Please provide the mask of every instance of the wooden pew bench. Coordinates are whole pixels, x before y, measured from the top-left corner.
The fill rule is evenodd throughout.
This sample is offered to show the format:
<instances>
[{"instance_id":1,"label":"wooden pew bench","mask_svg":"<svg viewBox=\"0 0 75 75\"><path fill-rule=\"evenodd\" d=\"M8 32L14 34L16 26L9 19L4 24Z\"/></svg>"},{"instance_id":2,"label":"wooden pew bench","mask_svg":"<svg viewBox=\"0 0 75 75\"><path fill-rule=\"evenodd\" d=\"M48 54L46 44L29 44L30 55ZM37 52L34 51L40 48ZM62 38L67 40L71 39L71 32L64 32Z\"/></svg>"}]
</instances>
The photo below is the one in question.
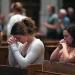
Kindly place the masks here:
<instances>
[{"instance_id":1,"label":"wooden pew bench","mask_svg":"<svg viewBox=\"0 0 75 75\"><path fill-rule=\"evenodd\" d=\"M7 65L8 63L8 46L0 46L0 65Z\"/></svg>"},{"instance_id":2,"label":"wooden pew bench","mask_svg":"<svg viewBox=\"0 0 75 75\"><path fill-rule=\"evenodd\" d=\"M46 45L45 48L45 54L44 58L45 60L49 60L50 58L51 53L56 49L57 45Z\"/></svg>"},{"instance_id":3,"label":"wooden pew bench","mask_svg":"<svg viewBox=\"0 0 75 75\"><path fill-rule=\"evenodd\" d=\"M2 41L2 46L8 46L8 45L7 41Z\"/></svg>"},{"instance_id":4,"label":"wooden pew bench","mask_svg":"<svg viewBox=\"0 0 75 75\"><path fill-rule=\"evenodd\" d=\"M44 59L47 60L51 59L50 58L51 53L54 51L58 44L59 40L45 40L43 41L45 48L45 55Z\"/></svg>"},{"instance_id":5,"label":"wooden pew bench","mask_svg":"<svg viewBox=\"0 0 75 75\"><path fill-rule=\"evenodd\" d=\"M45 71L35 71L35 75L67 75L69 74L58 73Z\"/></svg>"},{"instance_id":6,"label":"wooden pew bench","mask_svg":"<svg viewBox=\"0 0 75 75\"><path fill-rule=\"evenodd\" d=\"M44 45L57 45L59 41L60 40L43 40Z\"/></svg>"},{"instance_id":7,"label":"wooden pew bench","mask_svg":"<svg viewBox=\"0 0 75 75\"><path fill-rule=\"evenodd\" d=\"M36 75L34 73L36 72L34 71L41 70L42 70L42 65L35 65L37 64L33 65L34 64L28 66L28 75Z\"/></svg>"},{"instance_id":8,"label":"wooden pew bench","mask_svg":"<svg viewBox=\"0 0 75 75\"><path fill-rule=\"evenodd\" d=\"M14 67L12 67L4 65L0 65L0 75L66 75L68 74L57 73L48 71L44 71L43 72L42 65L29 65L28 68L22 69Z\"/></svg>"},{"instance_id":9,"label":"wooden pew bench","mask_svg":"<svg viewBox=\"0 0 75 75\"><path fill-rule=\"evenodd\" d=\"M38 38L43 41L46 37L47 36L41 33L37 32L35 35L36 38Z\"/></svg>"},{"instance_id":10,"label":"wooden pew bench","mask_svg":"<svg viewBox=\"0 0 75 75\"><path fill-rule=\"evenodd\" d=\"M55 62L51 62L47 60L45 60L43 64L43 71L48 71L53 72L62 73L66 74L75 75L75 64L70 63L66 64L66 63Z\"/></svg>"},{"instance_id":11,"label":"wooden pew bench","mask_svg":"<svg viewBox=\"0 0 75 75\"><path fill-rule=\"evenodd\" d=\"M28 69L23 69L11 67L4 65L5 66L0 65L0 75L27 75Z\"/></svg>"},{"instance_id":12,"label":"wooden pew bench","mask_svg":"<svg viewBox=\"0 0 75 75\"><path fill-rule=\"evenodd\" d=\"M67 75L69 74L57 73L48 71L44 71L43 68L43 66L41 65L35 65L37 64L33 65L34 64L28 66L28 75Z\"/></svg>"},{"instance_id":13,"label":"wooden pew bench","mask_svg":"<svg viewBox=\"0 0 75 75\"><path fill-rule=\"evenodd\" d=\"M12 67L5 65L0 65L0 75L34 75L35 71L38 70L42 70L42 65L29 65L28 68L22 69L16 67Z\"/></svg>"}]
</instances>

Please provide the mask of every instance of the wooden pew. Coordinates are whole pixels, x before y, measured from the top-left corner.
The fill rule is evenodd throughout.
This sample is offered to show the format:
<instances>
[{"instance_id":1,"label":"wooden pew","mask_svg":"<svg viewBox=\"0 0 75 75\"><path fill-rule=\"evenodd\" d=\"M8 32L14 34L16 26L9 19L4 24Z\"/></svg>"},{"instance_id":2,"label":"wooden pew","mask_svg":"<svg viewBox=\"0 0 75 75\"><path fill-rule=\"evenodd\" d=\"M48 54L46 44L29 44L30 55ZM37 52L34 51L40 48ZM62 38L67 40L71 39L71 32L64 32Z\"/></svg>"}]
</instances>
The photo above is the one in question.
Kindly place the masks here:
<instances>
[{"instance_id":1,"label":"wooden pew","mask_svg":"<svg viewBox=\"0 0 75 75\"><path fill-rule=\"evenodd\" d=\"M26 68L25 69L21 69L16 67L12 67L4 65L0 65L0 75L34 75L35 71L40 70L42 70L42 65L32 65L34 64L30 65Z\"/></svg>"},{"instance_id":2,"label":"wooden pew","mask_svg":"<svg viewBox=\"0 0 75 75\"><path fill-rule=\"evenodd\" d=\"M39 65L34 64L36 65L33 64L31 65L29 65L28 68L28 75L34 75L35 71L40 70L42 70L42 65L39 64Z\"/></svg>"},{"instance_id":3,"label":"wooden pew","mask_svg":"<svg viewBox=\"0 0 75 75\"><path fill-rule=\"evenodd\" d=\"M57 73L53 72L43 71L35 71L35 75L69 75L67 74Z\"/></svg>"},{"instance_id":4,"label":"wooden pew","mask_svg":"<svg viewBox=\"0 0 75 75\"><path fill-rule=\"evenodd\" d=\"M50 58L51 53L56 49L57 45L46 45L45 48L45 58L43 59L47 60L51 59Z\"/></svg>"},{"instance_id":5,"label":"wooden pew","mask_svg":"<svg viewBox=\"0 0 75 75\"><path fill-rule=\"evenodd\" d=\"M43 34L39 32L38 31L35 35L36 38L38 38L43 41L45 38L46 40L46 35Z\"/></svg>"},{"instance_id":6,"label":"wooden pew","mask_svg":"<svg viewBox=\"0 0 75 75\"><path fill-rule=\"evenodd\" d=\"M0 65L0 75L27 75L28 69L23 69L11 67L4 65L5 66Z\"/></svg>"},{"instance_id":7,"label":"wooden pew","mask_svg":"<svg viewBox=\"0 0 75 75\"><path fill-rule=\"evenodd\" d=\"M44 71L42 71L42 65L29 65L28 68L22 69L14 67L12 67L4 65L0 65L0 75L64 75L66 74L52 72Z\"/></svg>"},{"instance_id":8,"label":"wooden pew","mask_svg":"<svg viewBox=\"0 0 75 75\"><path fill-rule=\"evenodd\" d=\"M59 41L60 40L43 40L44 45L57 45Z\"/></svg>"},{"instance_id":9,"label":"wooden pew","mask_svg":"<svg viewBox=\"0 0 75 75\"><path fill-rule=\"evenodd\" d=\"M51 62L47 60L45 60L43 64L43 71L48 71L53 72L62 73L66 74L75 75L75 64L70 63L66 64L66 63L55 62Z\"/></svg>"},{"instance_id":10,"label":"wooden pew","mask_svg":"<svg viewBox=\"0 0 75 75\"><path fill-rule=\"evenodd\" d=\"M8 63L8 46L0 46L0 65L7 65Z\"/></svg>"},{"instance_id":11,"label":"wooden pew","mask_svg":"<svg viewBox=\"0 0 75 75\"><path fill-rule=\"evenodd\" d=\"M8 45L7 41L2 41L2 46L8 46Z\"/></svg>"},{"instance_id":12,"label":"wooden pew","mask_svg":"<svg viewBox=\"0 0 75 75\"><path fill-rule=\"evenodd\" d=\"M45 40L43 41L45 48L45 55L44 59L47 60L49 60L51 53L54 51L58 44L59 40Z\"/></svg>"},{"instance_id":13,"label":"wooden pew","mask_svg":"<svg viewBox=\"0 0 75 75\"><path fill-rule=\"evenodd\" d=\"M28 74L26 75L66 75L68 74L57 73L53 72L43 71L43 66L42 65L38 65L34 64L36 65L33 64L31 65L29 65L28 68Z\"/></svg>"},{"instance_id":14,"label":"wooden pew","mask_svg":"<svg viewBox=\"0 0 75 75\"><path fill-rule=\"evenodd\" d=\"M42 65L38 65L34 64L36 65L33 64L31 65L29 65L28 68L28 75L67 75L69 74L58 73L45 71L43 70L43 66Z\"/></svg>"}]
</instances>

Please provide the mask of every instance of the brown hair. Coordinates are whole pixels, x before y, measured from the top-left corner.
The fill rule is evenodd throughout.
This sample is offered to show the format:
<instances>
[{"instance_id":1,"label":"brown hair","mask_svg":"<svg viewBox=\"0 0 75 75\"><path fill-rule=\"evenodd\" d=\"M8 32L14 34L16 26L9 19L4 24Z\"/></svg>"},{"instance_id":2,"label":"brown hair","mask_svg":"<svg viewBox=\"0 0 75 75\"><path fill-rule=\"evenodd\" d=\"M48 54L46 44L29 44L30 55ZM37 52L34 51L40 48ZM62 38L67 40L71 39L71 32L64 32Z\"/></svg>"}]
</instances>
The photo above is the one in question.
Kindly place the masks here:
<instances>
[{"instance_id":1,"label":"brown hair","mask_svg":"<svg viewBox=\"0 0 75 75\"><path fill-rule=\"evenodd\" d=\"M55 8L54 4L51 4L51 3L47 6L51 7L53 13L55 13Z\"/></svg>"},{"instance_id":2,"label":"brown hair","mask_svg":"<svg viewBox=\"0 0 75 75\"><path fill-rule=\"evenodd\" d=\"M12 28L11 33L13 35L24 35L24 33L27 33L32 35L33 34L36 32L36 28L35 23L31 18L26 18L24 19L20 22L16 22Z\"/></svg>"},{"instance_id":3,"label":"brown hair","mask_svg":"<svg viewBox=\"0 0 75 75\"><path fill-rule=\"evenodd\" d=\"M70 46L75 47L75 23L74 25L70 25L64 28L64 30L67 30L69 34L70 34L73 39L72 44L72 45Z\"/></svg>"},{"instance_id":4,"label":"brown hair","mask_svg":"<svg viewBox=\"0 0 75 75\"><path fill-rule=\"evenodd\" d=\"M17 2L15 3L14 3L13 7L14 9L22 14L25 10L23 7L23 4L21 2Z\"/></svg>"}]
</instances>

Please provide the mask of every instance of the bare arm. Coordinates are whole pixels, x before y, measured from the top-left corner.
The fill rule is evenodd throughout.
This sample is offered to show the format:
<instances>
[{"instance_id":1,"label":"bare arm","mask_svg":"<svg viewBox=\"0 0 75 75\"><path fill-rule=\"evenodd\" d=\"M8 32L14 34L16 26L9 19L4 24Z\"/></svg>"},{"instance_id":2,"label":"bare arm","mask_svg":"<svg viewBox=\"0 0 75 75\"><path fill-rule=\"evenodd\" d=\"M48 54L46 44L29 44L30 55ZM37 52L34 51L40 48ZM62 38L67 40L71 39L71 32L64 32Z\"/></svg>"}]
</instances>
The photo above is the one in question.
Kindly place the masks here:
<instances>
[{"instance_id":1,"label":"bare arm","mask_svg":"<svg viewBox=\"0 0 75 75\"><path fill-rule=\"evenodd\" d=\"M75 61L75 58L74 58L72 53L69 53L69 49L68 49L68 46L65 40L63 39L60 42L61 45L62 45L62 52L63 52L64 59L63 62L65 62L65 63L71 63ZM70 49L72 49L70 48ZM71 51L71 50L70 51Z\"/></svg>"},{"instance_id":2,"label":"bare arm","mask_svg":"<svg viewBox=\"0 0 75 75\"><path fill-rule=\"evenodd\" d=\"M75 58L74 58L72 53L69 53L67 48L66 44L63 44L63 48L64 60L65 63L71 63L75 61Z\"/></svg>"},{"instance_id":3,"label":"bare arm","mask_svg":"<svg viewBox=\"0 0 75 75\"><path fill-rule=\"evenodd\" d=\"M61 55L61 51L59 47L59 45L53 52L50 57L50 61L59 61L60 55Z\"/></svg>"},{"instance_id":4,"label":"bare arm","mask_svg":"<svg viewBox=\"0 0 75 75\"><path fill-rule=\"evenodd\" d=\"M48 22L43 22L43 25L48 28L55 29L57 29L57 25L56 24L52 25L47 23Z\"/></svg>"}]
</instances>

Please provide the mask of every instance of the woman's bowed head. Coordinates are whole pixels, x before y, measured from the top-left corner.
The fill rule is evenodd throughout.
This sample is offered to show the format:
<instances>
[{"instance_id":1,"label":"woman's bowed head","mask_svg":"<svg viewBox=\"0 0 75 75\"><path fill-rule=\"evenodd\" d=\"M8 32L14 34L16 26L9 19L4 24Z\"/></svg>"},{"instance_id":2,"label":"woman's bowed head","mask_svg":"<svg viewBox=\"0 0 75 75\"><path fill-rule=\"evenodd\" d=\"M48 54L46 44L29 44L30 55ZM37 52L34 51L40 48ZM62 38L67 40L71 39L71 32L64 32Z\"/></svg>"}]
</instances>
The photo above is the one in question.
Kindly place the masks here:
<instances>
[{"instance_id":1,"label":"woman's bowed head","mask_svg":"<svg viewBox=\"0 0 75 75\"><path fill-rule=\"evenodd\" d=\"M75 62L75 32L74 34L75 30L75 25L70 25L63 30L63 34L64 38L63 39L59 41L59 44L52 54L51 53L50 61L57 61L61 62L70 63Z\"/></svg>"},{"instance_id":2,"label":"woman's bowed head","mask_svg":"<svg viewBox=\"0 0 75 75\"><path fill-rule=\"evenodd\" d=\"M11 35L12 35L14 36L10 37L10 44L13 39L13 43L15 41L18 41L22 43L26 43L24 42L27 41L27 36L31 35L32 37L36 31L36 29L35 22L30 18L26 18L21 21L14 24L14 26L13 26L11 31ZM15 38L14 39L14 37L15 37ZM8 42L9 44L9 41Z\"/></svg>"}]
</instances>

